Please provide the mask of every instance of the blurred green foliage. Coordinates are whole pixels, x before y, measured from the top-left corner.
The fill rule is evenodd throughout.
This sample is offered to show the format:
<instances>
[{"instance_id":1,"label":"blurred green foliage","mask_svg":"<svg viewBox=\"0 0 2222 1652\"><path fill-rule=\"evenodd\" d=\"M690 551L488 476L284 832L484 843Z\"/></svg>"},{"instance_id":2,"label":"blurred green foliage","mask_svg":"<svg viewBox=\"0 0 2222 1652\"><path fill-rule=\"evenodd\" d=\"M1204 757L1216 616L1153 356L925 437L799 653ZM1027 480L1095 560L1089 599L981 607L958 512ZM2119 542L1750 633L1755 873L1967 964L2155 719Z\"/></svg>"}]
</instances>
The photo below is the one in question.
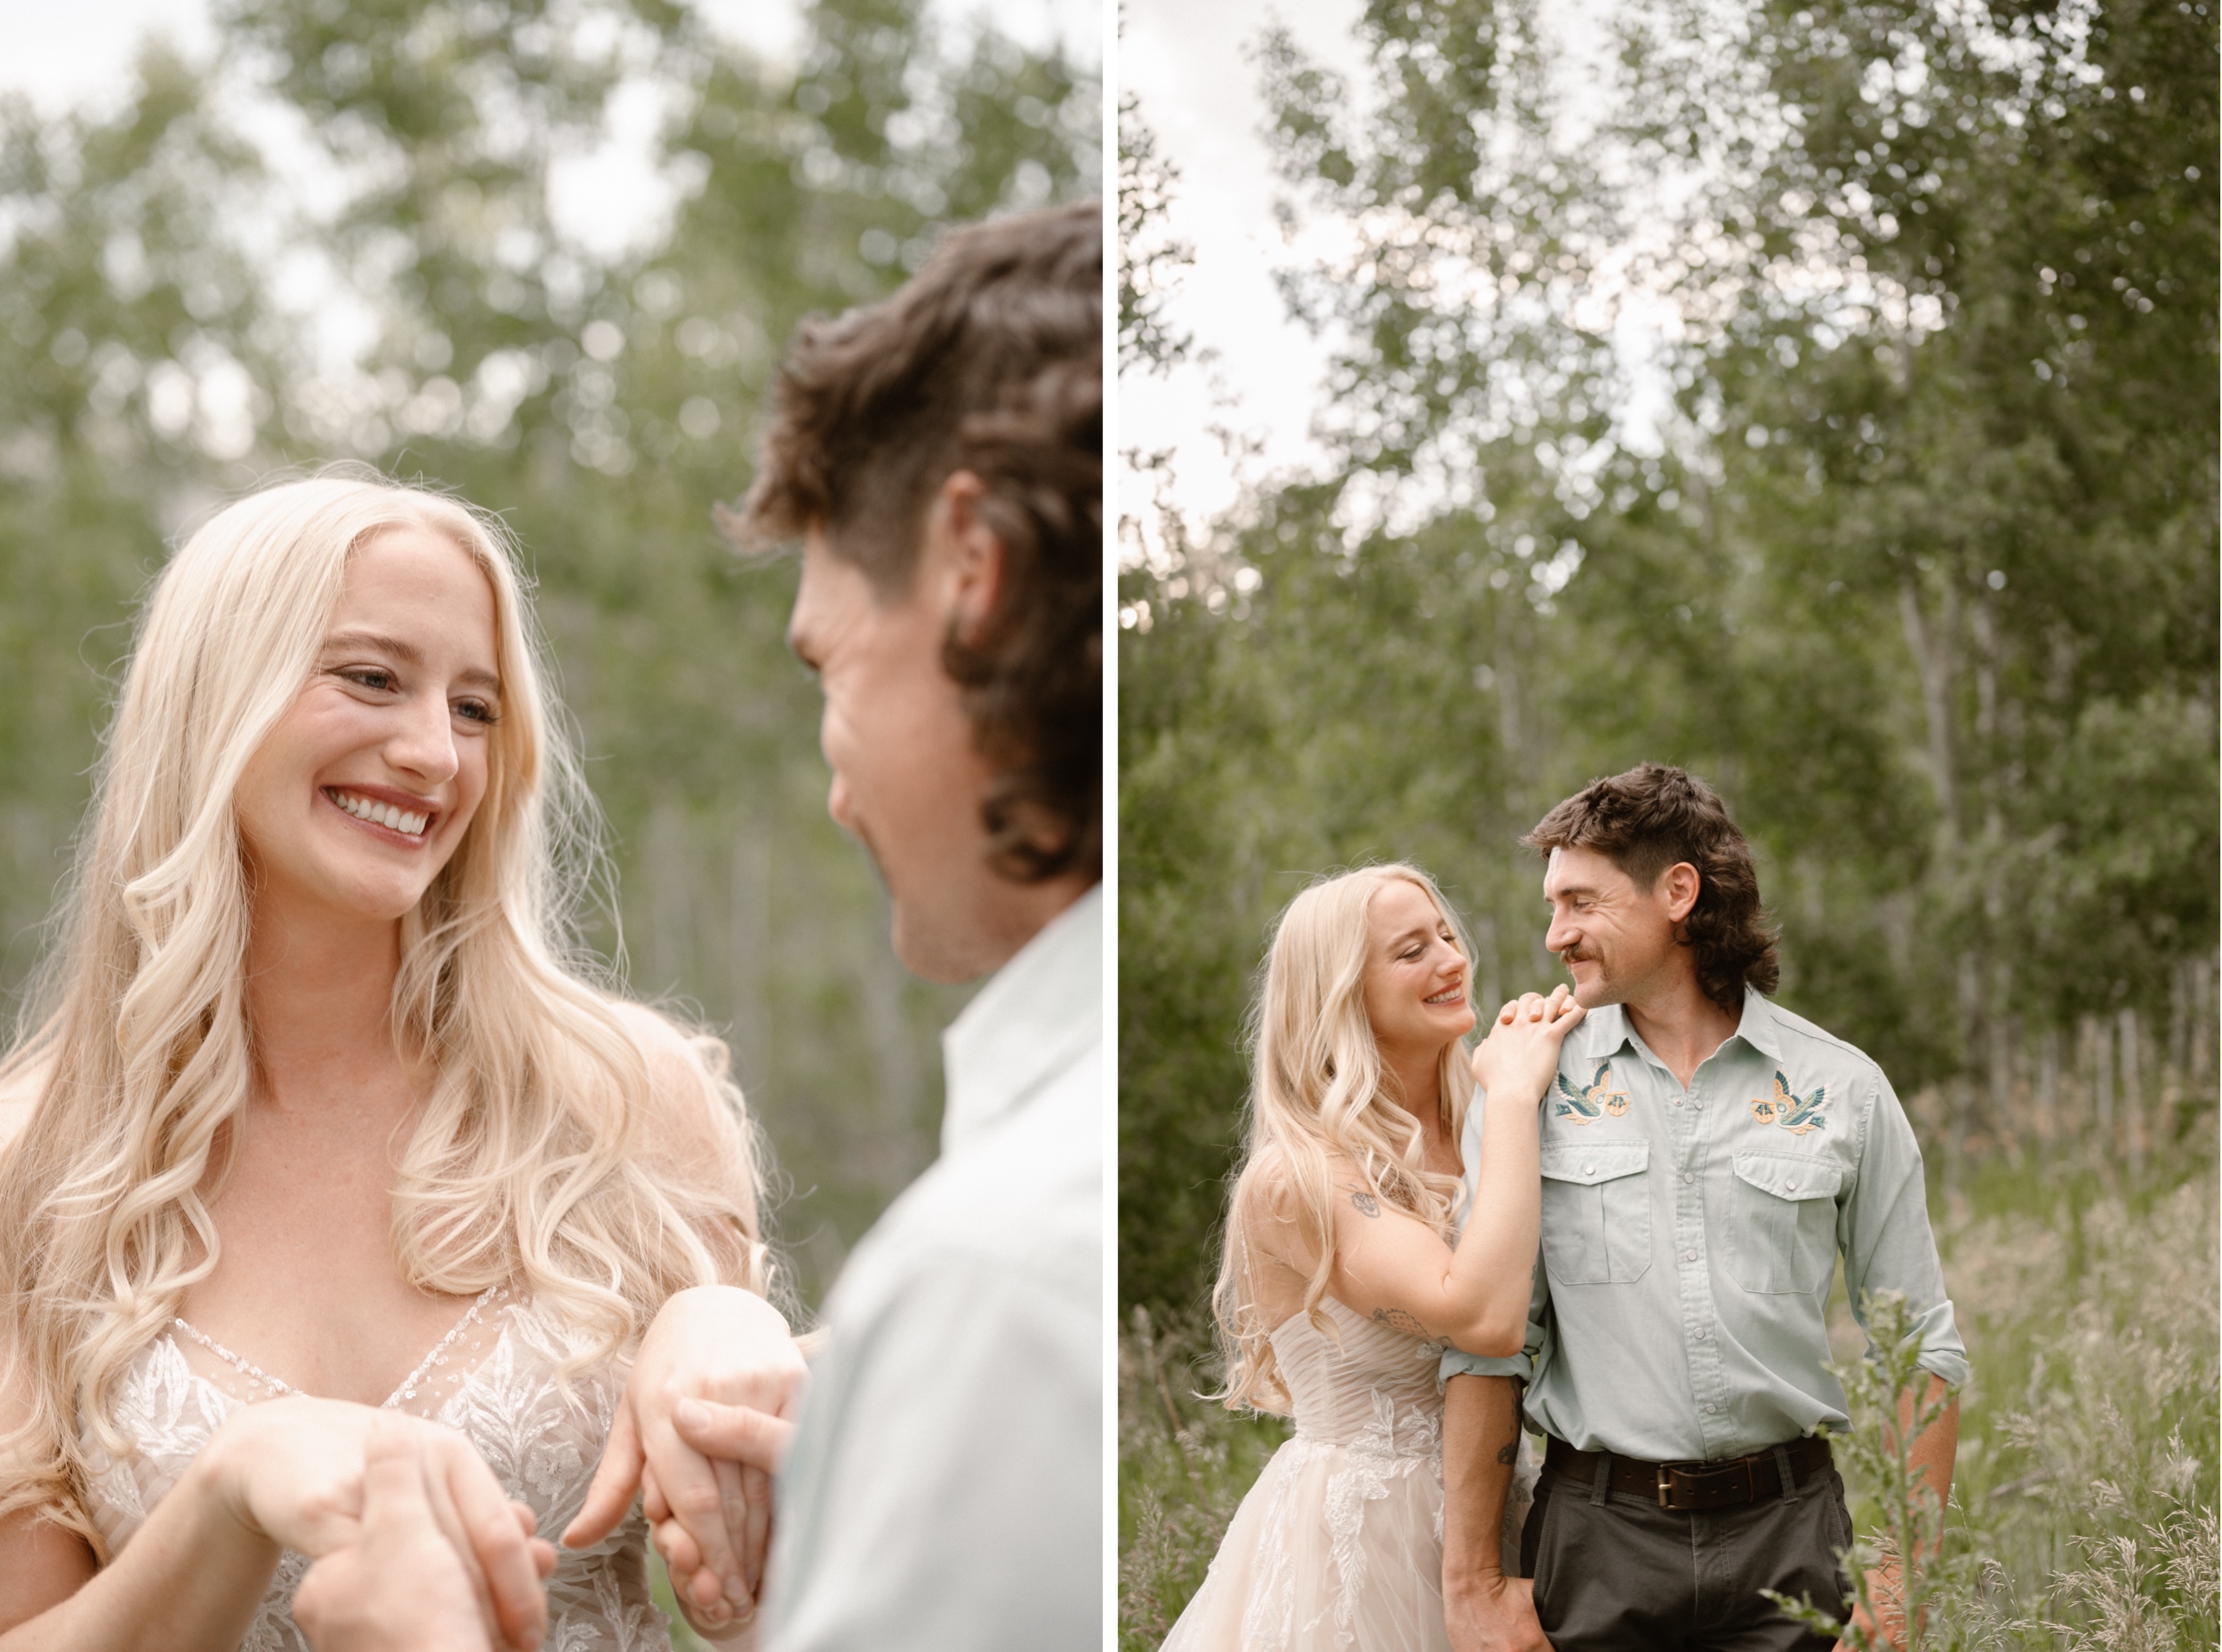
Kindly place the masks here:
<instances>
[{"instance_id":1,"label":"blurred green foliage","mask_svg":"<svg viewBox=\"0 0 2222 1652\"><path fill-rule=\"evenodd\" d=\"M1432 868L1474 927L1480 1002L1550 982L1537 862L1515 840L1560 796L1644 758L1682 763L1720 786L1754 843L1784 942L1783 999L1883 1062L1945 1168L2061 1147L2136 1171L2211 1105L2217 895L2216 20L2205 3L1950 5L1912 0L1736 5L1633 0L1610 12L1619 66L1584 112L1566 107L1552 28L1526 0L1367 1L1350 81L1270 31L1257 52L1292 211L1331 220L1348 252L1283 277L1289 300L1338 350L1315 427L1338 459L1321 478L1269 485L1195 539L1174 520L1128 522L1120 581L1122 1298L1188 1312L1202 1301L1246 1081L1239 1026L1270 919L1318 871L1400 856ZM1647 365L1614 332L1627 315L1654 335Z\"/></svg>"},{"instance_id":2,"label":"blurred green foliage","mask_svg":"<svg viewBox=\"0 0 2222 1652\"><path fill-rule=\"evenodd\" d=\"M539 582L540 616L617 850L619 898L589 938L627 962L635 991L680 1000L731 1033L739 1072L791 1192L776 1220L811 1301L859 1232L935 1153L940 1092L937 1033L962 997L907 978L888 949L883 898L865 858L825 818L816 690L782 647L793 566L738 561L711 528L711 506L746 489L776 358L799 318L884 296L916 265L942 225L1100 189L1099 87L1092 68L904 0L805 4L795 62L761 61L666 0L226 0L212 64L149 50L132 92L112 110L44 120L20 101L0 111L0 986L21 983L77 823L135 602L176 537L213 505L286 468L350 457L456 491L508 519ZM654 156L677 204L648 245L614 253L565 228L549 202L556 164L595 148L614 102L631 96L662 110Z\"/></svg>"}]
</instances>

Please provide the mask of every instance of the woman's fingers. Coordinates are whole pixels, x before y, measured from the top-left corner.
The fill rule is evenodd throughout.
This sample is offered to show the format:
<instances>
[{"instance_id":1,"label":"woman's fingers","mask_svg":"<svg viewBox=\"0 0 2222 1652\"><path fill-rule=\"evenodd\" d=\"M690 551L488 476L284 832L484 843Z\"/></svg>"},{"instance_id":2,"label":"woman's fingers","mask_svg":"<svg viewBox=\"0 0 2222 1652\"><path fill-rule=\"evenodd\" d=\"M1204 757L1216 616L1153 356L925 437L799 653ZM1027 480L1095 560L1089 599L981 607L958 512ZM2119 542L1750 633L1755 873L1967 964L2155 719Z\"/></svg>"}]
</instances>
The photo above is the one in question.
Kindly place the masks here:
<instances>
[{"instance_id":1,"label":"woman's fingers","mask_svg":"<svg viewBox=\"0 0 2222 1652\"><path fill-rule=\"evenodd\" d=\"M579 1512L560 1537L563 1546L575 1549L592 1545L609 1535L623 1519L637 1488L644 1461L628 1395L619 1406L608 1441Z\"/></svg>"},{"instance_id":2,"label":"woman's fingers","mask_svg":"<svg viewBox=\"0 0 2222 1652\"><path fill-rule=\"evenodd\" d=\"M678 1520L667 1518L652 1526L651 1536L676 1589L683 1585L690 1586L696 1573L703 1571L699 1549Z\"/></svg>"},{"instance_id":3,"label":"woman's fingers","mask_svg":"<svg viewBox=\"0 0 2222 1652\"><path fill-rule=\"evenodd\" d=\"M715 1629L754 1614L754 1599L736 1604L728 1598L723 1581L716 1572L701 1564L700 1551L691 1534L675 1520L667 1520L651 1528L651 1540L663 1559L675 1599L699 1627Z\"/></svg>"}]
</instances>

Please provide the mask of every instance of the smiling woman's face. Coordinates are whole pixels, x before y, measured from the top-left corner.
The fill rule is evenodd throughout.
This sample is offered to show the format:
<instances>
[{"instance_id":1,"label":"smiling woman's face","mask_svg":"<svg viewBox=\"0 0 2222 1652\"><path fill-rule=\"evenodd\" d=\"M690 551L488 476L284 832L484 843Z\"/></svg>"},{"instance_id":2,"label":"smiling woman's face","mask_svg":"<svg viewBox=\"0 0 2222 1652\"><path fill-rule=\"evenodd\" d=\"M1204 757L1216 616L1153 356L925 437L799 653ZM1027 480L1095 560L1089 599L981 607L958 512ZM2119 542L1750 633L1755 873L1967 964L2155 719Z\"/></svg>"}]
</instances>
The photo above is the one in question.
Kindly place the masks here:
<instances>
[{"instance_id":1,"label":"smiling woman's face","mask_svg":"<svg viewBox=\"0 0 2222 1652\"><path fill-rule=\"evenodd\" d=\"M500 710L494 595L487 579L467 551L436 531L409 526L388 530L358 546L349 559L343 591L307 684L250 762L236 794L240 830L257 879L258 899L344 924L396 921L411 910L455 850L486 788L491 728Z\"/></svg>"},{"instance_id":2,"label":"smiling woman's face","mask_svg":"<svg viewBox=\"0 0 2222 1652\"><path fill-rule=\"evenodd\" d=\"M1402 878L1391 878L1377 890L1368 905L1368 947L1363 982L1364 1005L1378 1043L1385 1052L1439 1049L1470 1031L1476 1023L1467 992L1468 965L1455 942L1449 922L1423 889Z\"/></svg>"}]
</instances>

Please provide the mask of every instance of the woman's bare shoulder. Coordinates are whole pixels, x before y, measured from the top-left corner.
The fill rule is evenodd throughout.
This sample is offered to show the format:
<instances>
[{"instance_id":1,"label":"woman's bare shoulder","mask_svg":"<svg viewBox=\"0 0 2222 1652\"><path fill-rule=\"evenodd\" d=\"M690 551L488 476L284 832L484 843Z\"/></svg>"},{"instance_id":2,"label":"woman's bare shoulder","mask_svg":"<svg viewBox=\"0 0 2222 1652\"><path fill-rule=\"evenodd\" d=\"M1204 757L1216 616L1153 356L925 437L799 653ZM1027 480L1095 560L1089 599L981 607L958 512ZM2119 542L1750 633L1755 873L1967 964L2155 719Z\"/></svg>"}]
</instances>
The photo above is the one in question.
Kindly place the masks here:
<instances>
[{"instance_id":1,"label":"woman's bare shoulder","mask_svg":"<svg viewBox=\"0 0 2222 1652\"><path fill-rule=\"evenodd\" d=\"M1331 1147L1322 1147L1308 1175L1300 1169L1280 1147L1269 1145L1258 1150L1242 1168L1235 1195L1235 1205L1248 1216L1291 1223L1305 1219L1323 1193L1331 1204L1350 1194L1370 1194L1373 1185L1350 1156Z\"/></svg>"},{"instance_id":2,"label":"woman's bare shoulder","mask_svg":"<svg viewBox=\"0 0 2222 1652\"><path fill-rule=\"evenodd\" d=\"M730 1056L722 1040L688 1028L653 1006L627 1000L615 1000L611 1007L645 1058L650 1080L650 1127L657 1136L683 1154L738 1152L742 1134L732 1100L739 1094L730 1075Z\"/></svg>"}]
</instances>

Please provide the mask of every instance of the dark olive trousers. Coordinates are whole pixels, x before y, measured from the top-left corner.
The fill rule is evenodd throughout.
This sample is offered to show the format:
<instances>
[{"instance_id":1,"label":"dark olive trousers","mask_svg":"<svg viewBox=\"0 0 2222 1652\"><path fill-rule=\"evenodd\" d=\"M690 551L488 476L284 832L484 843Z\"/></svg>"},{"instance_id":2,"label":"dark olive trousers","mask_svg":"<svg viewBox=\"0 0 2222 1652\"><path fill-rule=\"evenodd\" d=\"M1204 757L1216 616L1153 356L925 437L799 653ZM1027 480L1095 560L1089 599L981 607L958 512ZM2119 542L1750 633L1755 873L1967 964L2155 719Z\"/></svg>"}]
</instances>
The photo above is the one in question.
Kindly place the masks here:
<instances>
[{"instance_id":1,"label":"dark olive trousers","mask_svg":"<svg viewBox=\"0 0 2222 1652\"><path fill-rule=\"evenodd\" d=\"M1701 1512L1664 1511L1655 1502L1584 1485L1546 1471L1523 1531L1522 1568L1532 1577L1538 1620L1556 1652L1830 1652L1831 1643L1784 1616L1759 1592L1769 1588L1840 1615L1847 1584L1837 1557L1852 1541L1842 1480L1831 1467L1796 1488L1792 1496L1769 1496L1749 1504Z\"/></svg>"}]
</instances>

